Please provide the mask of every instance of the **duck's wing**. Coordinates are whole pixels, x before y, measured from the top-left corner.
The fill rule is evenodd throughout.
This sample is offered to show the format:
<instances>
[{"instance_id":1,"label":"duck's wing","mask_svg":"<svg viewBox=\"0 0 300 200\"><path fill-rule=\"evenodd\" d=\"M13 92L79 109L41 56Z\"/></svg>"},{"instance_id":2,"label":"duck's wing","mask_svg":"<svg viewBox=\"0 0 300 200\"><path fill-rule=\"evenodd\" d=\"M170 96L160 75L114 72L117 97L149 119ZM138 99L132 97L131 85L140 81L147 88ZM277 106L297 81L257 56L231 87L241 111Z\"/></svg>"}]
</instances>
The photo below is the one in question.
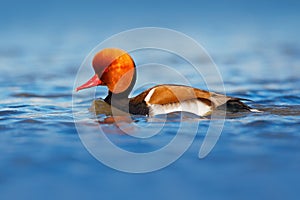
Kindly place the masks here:
<instances>
[{"instance_id":1,"label":"duck's wing","mask_svg":"<svg viewBox=\"0 0 300 200\"><path fill-rule=\"evenodd\" d=\"M203 99L209 100L210 96L211 98L211 93L204 90L199 89L181 85L158 85L147 90L144 92L148 95L145 95L145 101L150 104L160 104L162 105L172 103L176 103L194 99Z\"/></svg>"},{"instance_id":2,"label":"duck's wing","mask_svg":"<svg viewBox=\"0 0 300 200\"><path fill-rule=\"evenodd\" d=\"M174 112L181 111L193 113L200 116L204 116L209 114L214 106L212 105L212 101L209 99L211 95L209 92L203 90L197 89L191 87L178 85L158 85L147 90L131 100L132 103L137 105L141 102L144 102L148 109L148 113L150 116L169 113Z\"/></svg>"}]
</instances>

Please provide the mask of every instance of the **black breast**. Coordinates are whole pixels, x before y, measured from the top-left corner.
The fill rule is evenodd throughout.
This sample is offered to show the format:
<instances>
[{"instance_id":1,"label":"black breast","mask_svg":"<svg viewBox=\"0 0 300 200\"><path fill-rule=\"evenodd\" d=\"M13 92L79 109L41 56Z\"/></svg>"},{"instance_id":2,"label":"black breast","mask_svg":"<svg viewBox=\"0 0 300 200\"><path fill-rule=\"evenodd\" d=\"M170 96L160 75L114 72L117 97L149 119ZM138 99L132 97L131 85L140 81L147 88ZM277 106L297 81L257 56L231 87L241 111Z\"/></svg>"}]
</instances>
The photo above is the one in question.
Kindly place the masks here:
<instances>
[{"instance_id":1,"label":"black breast","mask_svg":"<svg viewBox=\"0 0 300 200\"><path fill-rule=\"evenodd\" d=\"M131 114L138 115L148 115L149 113L149 109L145 101L139 98L130 99L125 95L113 95L110 91L108 95L105 99L105 102L118 109Z\"/></svg>"}]
</instances>

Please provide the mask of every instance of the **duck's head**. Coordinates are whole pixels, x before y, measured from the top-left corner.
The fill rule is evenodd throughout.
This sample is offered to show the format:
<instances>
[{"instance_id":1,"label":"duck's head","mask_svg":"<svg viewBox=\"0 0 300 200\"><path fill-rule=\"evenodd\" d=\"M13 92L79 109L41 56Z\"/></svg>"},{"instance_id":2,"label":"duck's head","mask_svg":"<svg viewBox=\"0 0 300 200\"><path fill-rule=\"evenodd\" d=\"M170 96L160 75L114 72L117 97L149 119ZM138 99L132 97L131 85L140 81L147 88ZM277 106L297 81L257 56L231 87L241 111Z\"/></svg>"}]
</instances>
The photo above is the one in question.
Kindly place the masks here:
<instances>
[{"instance_id":1,"label":"duck's head","mask_svg":"<svg viewBox=\"0 0 300 200\"><path fill-rule=\"evenodd\" d=\"M82 85L77 87L76 91L100 85L108 87L109 91L115 94L125 93L126 91L130 92L135 82L135 64L133 60L129 54L125 51L117 48L107 48L98 52L94 57L92 63L93 69L94 67L95 74L92 78Z\"/></svg>"}]
</instances>

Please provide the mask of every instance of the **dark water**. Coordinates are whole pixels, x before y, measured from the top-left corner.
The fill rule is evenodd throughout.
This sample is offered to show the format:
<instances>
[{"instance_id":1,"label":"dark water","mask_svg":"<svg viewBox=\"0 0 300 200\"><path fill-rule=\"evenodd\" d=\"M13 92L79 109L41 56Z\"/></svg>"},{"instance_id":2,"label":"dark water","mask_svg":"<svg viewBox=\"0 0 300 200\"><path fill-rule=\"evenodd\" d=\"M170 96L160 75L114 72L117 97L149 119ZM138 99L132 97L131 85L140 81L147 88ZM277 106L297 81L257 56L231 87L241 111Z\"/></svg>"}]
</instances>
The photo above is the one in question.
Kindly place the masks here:
<instances>
[{"instance_id":1,"label":"dark water","mask_svg":"<svg viewBox=\"0 0 300 200\"><path fill-rule=\"evenodd\" d=\"M152 25L167 26L169 19L171 28L178 29L193 37L207 48L218 66L225 84L226 91L229 95L253 100L249 105L264 112L228 116L226 120L222 133L216 145L207 157L199 160L198 153L210 120L201 120L197 134L191 146L176 162L161 170L145 174L130 174L117 171L102 164L87 151L81 142L74 124L74 112L78 120L88 120L90 124L99 125L88 110L93 99L81 95L72 109L73 86L76 73L82 61L89 51L102 40L117 32L133 27L124 25L120 30L114 26L114 31L106 30L102 32L98 27L88 31L89 22L85 23L83 19L76 22L68 15L94 19L98 15L85 11L87 16L80 12L82 8L76 4L73 11L66 12L67 5L62 6L55 17L53 13L57 5L48 8L48 15L40 11L41 19L36 19L37 8L26 6L35 12L25 11L17 6L16 11L22 11L19 17L9 15L7 22L1 21L6 29L1 33L0 60L0 199L67 199L107 198L175 199L298 199L300 188L300 78L300 42L297 36L298 32L294 2L289 4L280 3L268 13L263 12L268 5L262 4L262 9L256 9L257 5L249 6L253 11L244 16L240 9L248 10L239 4L233 13L224 7L217 6L217 11L223 10L226 16L238 23L240 17L248 23L239 30L234 29L230 21L213 20L216 24L205 25L205 21L199 22L202 26L193 25L198 21L193 20L186 24L179 20L177 25L171 19L176 16L174 11L170 11L170 18L156 10L156 15L161 16L159 24L152 22L149 14L145 14L145 23L128 14L127 18L133 20L134 26L147 26ZM102 124L112 135L108 136L120 147L135 152L143 152L152 151L160 148L173 138L178 126L178 116L173 116L166 123L162 133L151 139L133 139L118 133L118 129L114 125ZM186 17L193 19L212 16L206 13L198 15L196 11ZM147 125L147 119L137 116L134 121L140 125ZM290 15L278 17L279 8ZM40 28L44 21L50 24L46 29ZM223 24L224 33L214 31ZM105 89L99 89L99 96L105 96ZM187 118L182 122L187 124L195 119ZM224 19L220 13L212 19ZM110 23L99 22L99 26L106 26ZM186 137L191 137L189 130L186 130ZM10 10L14 6L6 3ZM258 24L253 28L252 20ZM82 9L93 7L84 5ZM277 28L281 23L284 28ZM118 22L115 16L113 22ZM189 78L195 78L190 73ZM60 23L59 16L63 19ZM163 4L163 8L169 7Z\"/></svg>"}]
</instances>

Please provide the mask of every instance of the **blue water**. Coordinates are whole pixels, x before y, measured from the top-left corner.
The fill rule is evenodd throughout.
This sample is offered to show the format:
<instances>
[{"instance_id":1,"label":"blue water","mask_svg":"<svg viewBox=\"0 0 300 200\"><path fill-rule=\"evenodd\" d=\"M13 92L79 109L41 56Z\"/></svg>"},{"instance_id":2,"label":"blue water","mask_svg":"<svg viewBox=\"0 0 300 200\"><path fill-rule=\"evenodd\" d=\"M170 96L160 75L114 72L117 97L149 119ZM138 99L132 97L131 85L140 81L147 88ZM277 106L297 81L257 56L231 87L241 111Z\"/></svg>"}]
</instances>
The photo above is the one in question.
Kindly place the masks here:
<instances>
[{"instance_id":1,"label":"blue water","mask_svg":"<svg viewBox=\"0 0 300 200\"><path fill-rule=\"evenodd\" d=\"M273 1L273 3L256 1L248 3L238 1L209 3L205 2L170 3L157 1L141 3L130 1L126 7L119 2L113 4L93 1L66 3L56 1L44 3L37 1L19 2L3 1L1 6L0 61L0 199L85 199L90 198L176 199L298 199L300 188L300 78L299 2L295 1ZM82 144L74 124L73 110L81 120L88 120L92 123L97 123L87 108L91 105L92 99L83 95L77 105L72 109L73 86L77 70L87 54L100 42L112 35L128 29L143 26L157 26L175 29L192 37L204 46L218 66L225 85L226 93L230 95L253 100L249 105L265 112L230 116L226 119L223 131L216 145L207 157L199 160L198 153L205 136L203 132L209 126L209 120L202 120L199 126L199 131L190 147L176 162L160 170L144 174L131 174L117 171L104 165L93 157ZM153 151L160 148L173 138L179 122L175 116L166 123L163 132L151 139L131 139L119 133L115 126L107 124L101 125L113 134L109 137L120 147L135 152ZM146 119L137 117L137 124L143 125L147 124ZM105 89L99 89L99 95L105 97ZM192 137L187 129L185 137ZM185 119L184 123L189 123L189 119ZM190 73L189 78L196 78Z\"/></svg>"}]
</instances>

